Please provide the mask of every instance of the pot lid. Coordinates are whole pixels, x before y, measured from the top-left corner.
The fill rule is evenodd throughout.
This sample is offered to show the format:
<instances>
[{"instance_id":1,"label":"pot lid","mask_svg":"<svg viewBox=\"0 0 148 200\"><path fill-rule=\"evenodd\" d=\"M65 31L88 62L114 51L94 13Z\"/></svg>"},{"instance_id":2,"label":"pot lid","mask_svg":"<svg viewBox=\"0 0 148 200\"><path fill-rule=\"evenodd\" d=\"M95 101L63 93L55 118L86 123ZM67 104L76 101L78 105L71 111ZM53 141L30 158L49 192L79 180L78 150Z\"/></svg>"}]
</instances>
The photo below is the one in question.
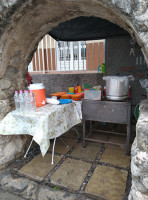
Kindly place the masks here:
<instances>
[{"instance_id":1,"label":"pot lid","mask_svg":"<svg viewBox=\"0 0 148 200\"><path fill-rule=\"evenodd\" d=\"M131 74L130 76L105 76L104 75L103 80L107 80L112 79L118 80L122 82L124 82L124 80L134 80L134 78Z\"/></svg>"}]
</instances>

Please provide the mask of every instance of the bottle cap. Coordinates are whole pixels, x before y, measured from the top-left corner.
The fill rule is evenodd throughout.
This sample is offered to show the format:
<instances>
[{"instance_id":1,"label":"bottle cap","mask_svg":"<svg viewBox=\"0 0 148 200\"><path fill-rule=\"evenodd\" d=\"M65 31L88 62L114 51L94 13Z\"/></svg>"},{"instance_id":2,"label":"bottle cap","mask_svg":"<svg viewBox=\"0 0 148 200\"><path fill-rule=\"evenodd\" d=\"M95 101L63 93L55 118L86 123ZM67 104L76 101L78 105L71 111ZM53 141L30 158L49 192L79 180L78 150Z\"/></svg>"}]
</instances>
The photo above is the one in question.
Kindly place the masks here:
<instances>
[{"instance_id":1,"label":"bottle cap","mask_svg":"<svg viewBox=\"0 0 148 200\"><path fill-rule=\"evenodd\" d=\"M15 94L19 92L17 91L15 91Z\"/></svg>"},{"instance_id":2,"label":"bottle cap","mask_svg":"<svg viewBox=\"0 0 148 200\"><path fill-rule=\"evenodd\" d=\"M25 92L28 93L28 91Z\"/></svg>"},{"instance_id":3,"label":"bottle cap","mask_svg":"<svg viewBox=\"0 0 148 200\"><path fill-rule=\"evenodd\" d=\"M20 93L22 93L22 90L20 90Z\"/></svg>"}]
</instances>

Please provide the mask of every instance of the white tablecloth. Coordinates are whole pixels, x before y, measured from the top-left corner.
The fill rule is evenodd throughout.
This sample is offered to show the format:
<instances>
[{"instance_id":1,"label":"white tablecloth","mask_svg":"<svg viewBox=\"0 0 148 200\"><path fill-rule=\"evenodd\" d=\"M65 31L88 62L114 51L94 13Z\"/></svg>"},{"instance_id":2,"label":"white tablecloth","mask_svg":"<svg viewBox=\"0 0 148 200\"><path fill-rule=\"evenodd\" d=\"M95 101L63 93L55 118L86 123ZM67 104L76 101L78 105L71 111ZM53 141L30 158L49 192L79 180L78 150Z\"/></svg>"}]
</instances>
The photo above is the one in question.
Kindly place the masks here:
<instances>
[{"instance_id":1,"label":"white tablecloth","mask_svg":"<svg viewBox=\"0 0 148 200\"><path fill-rule=\"evenodd\" d=\"M73 101L75 105L80 118L82 121L82 101Z\"/></svg>"},{"instance_id":2,"label":"white tablecloth","mask_svg":"<svg viewBox=\"0 0 148 200\"><path fill-rule=\"evenodd\" d=\"M37 108L37 110L33 112L23 112L13 111L7 114L0 124L0 134L3 135L21 135L28 134L34 137L32 139L40 145L41 152L43 156L45 155L50 145L50 139L52 139L58 137L62 134L66 132L72 127L75 125L80 123L81 121L75 105L74 103L69 103L71 104L58 105L54 105L48 104L42 107Z\"/></svg>"}]
</instances>

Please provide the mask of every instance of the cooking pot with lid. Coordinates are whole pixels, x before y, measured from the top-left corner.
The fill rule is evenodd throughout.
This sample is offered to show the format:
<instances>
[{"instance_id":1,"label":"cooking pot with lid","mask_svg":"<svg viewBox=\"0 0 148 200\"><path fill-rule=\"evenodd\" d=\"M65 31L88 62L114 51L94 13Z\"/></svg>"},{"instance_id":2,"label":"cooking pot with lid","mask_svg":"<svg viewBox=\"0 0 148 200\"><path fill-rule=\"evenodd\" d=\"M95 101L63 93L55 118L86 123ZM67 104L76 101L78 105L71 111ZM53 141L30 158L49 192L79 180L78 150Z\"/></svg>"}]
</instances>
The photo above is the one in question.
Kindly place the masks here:
<instances>
[{"instance_id":1,"label":"cooking pot with lid","mask_svg":"<svg viewBox=\"0 0 148 200\"><path fill-rule=\"evenodd\" d=\"M106 98L110 100L123 100L128 98L129 90L129 82L130 80L134 80L134 77L132 76L106 76L102 78L104 79L103 80L107 81L106 82Z\"/></svg>"}]
</instances>

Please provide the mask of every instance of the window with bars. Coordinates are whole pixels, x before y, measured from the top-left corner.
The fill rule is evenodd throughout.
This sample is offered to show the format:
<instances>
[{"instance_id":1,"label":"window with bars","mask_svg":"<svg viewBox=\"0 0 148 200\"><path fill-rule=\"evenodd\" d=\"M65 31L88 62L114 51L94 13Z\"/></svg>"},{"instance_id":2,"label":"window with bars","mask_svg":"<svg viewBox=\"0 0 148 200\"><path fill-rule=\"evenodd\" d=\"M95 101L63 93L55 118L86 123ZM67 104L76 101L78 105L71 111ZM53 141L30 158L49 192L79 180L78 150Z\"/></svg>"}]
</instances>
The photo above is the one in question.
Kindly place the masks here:
<instances>
[{"instance_id":1,"label":"window with bars","mask_svg":"<svg viewBox=\"0 0 148 200\"><path fill-rule=\"evenodd\" d=\"M86 48L87 47L81 49L81 56L82 60L86 60Z\"/></svg>"},{"instance_id":2,"label":"window with bars","mask_svg":"<svg viewBox=\"0 0 148 200\"><path fill-rule=\"evenodd\" d=\"M63 61L64 59L64 54L63 49L59 49L59 55L60 53L59 57L59 61Z\"/></svg>"},{"instance_id":3,"label":"window with bars","mask_svg":"<svg viewBox=\"0 0 148 200\"><path fill-rule=\"evenodd\" d=\"M78 74L80 70L81 72L92 71L96 72L98 67L101 63L105 62L105 40L85 41L68 42L60 41L56 41L48 35L45 35L45 36L41 41L38 46L37 50L34 55L32 60L28 67L28 71L31 72L45 73L66 72L70 71L73 72L77 71Z\"/></svg>"}]
</instances>

